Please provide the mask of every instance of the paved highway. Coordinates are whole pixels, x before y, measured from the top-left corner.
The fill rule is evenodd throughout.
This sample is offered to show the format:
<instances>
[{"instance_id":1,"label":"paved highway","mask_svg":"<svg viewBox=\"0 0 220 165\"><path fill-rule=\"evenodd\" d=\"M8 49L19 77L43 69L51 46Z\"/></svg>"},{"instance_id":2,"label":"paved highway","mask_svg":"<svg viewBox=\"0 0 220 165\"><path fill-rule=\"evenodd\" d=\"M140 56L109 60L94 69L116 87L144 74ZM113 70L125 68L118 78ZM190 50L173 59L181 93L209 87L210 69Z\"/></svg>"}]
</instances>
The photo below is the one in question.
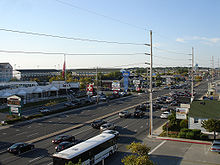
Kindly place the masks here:
<instances>
[{"instance_id":1,"label":"paved highway","mask_svg":"<svg viewBox=\"0 0 220 165\"><path fill-rule=\"evenodd\" d=\"M54 153L55 149L54 150L55 145L50 142L55 137L49 135L51 134L55 135L58 131L70 128L65 134L75 135L76 139L80 139L85 140L96 135L100 133L99 130L91 128L89 123L93 120L99 118L106 116L106 121L110 121L114 123L117 127L120 133L119 144L119 150L118 154L114 156L114 160L118 160L118 164L123 155L127 151L125 146L133 141L141 141L145 138L148 133L148 113L146 113L145 117L138 119L134 118L124 119L119 119L117 112L123 109L128 109L133 112L135 105L147 100L147 96L143 93L142 95L132 96L111 101L109 104L105 103L97 106L93 105L88 107L77 109L61 114L57 114L46 118L31 122L27 123L23 123L17 124L9 128L1 130L0 137L0 152L2 152L0 155L0 163L5 165L22 164L52 164L52 160L49 156ZM27 152L17 156L4 152L7 147L16 142L24 142L26 141L35 142L36 149L32 151ZM160 127L159 126L166 121L159 118L160 112L154 112L154 128ZM162 91L155 92L153 96L154 98L170 92L169 90L160 90ZM106 160L106 164L111 164L111 161ZM45 137L41 140L39 138L41 137Z\"/></svg>"}]
</instances>

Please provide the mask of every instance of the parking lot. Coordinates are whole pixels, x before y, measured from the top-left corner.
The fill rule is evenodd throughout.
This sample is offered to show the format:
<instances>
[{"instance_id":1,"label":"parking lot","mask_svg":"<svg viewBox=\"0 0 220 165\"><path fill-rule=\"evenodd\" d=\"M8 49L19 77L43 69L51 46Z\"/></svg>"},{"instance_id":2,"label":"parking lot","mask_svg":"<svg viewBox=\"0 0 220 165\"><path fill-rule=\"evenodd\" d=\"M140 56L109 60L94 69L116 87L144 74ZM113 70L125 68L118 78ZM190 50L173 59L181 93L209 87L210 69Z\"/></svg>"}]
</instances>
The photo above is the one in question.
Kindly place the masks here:
<instances>
[{"instance_id":1,"label":"parking lot","mask_svg":"<svg viewBox=\"0 0 220 165\"><path fill-rule=\"evenodd\" d=\"M156 139L145 138L145 142L151 149L150 156L151 158L156 164L161 165L213 165L220 165L220 154L213 152L209 151L210 145L199 144L187 143L185 142L167 141Z\"/></svg>"}]
</instances>

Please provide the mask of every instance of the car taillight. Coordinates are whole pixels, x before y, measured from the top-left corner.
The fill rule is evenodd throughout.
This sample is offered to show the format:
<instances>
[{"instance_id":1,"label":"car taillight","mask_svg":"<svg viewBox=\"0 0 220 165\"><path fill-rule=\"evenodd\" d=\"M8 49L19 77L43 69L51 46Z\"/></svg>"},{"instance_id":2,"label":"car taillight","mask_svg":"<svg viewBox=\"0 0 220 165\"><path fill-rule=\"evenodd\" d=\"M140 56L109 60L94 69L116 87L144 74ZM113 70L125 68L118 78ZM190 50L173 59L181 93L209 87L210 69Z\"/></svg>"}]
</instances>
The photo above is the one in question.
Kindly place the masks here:
<instances>
[{"instance_id":1,"label":"car taillight","mask_svg":"<svg viewBox=\"0 0 220 165\"><path fill-rule=\"evenodd\" d=\"M218 150L215 148L211 147L211 150Z\"/></svg>"}]
</instances>

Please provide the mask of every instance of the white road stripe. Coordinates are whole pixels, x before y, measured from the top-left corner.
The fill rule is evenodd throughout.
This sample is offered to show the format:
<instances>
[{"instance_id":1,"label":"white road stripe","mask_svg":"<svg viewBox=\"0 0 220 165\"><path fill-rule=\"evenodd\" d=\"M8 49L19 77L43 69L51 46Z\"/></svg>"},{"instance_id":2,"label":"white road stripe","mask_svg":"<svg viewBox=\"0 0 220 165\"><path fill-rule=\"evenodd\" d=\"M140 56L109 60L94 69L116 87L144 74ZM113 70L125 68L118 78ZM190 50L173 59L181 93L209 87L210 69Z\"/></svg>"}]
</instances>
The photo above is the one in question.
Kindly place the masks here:
<instances>
[{"instance_id":1,"label":"white road stripe","mask_svg":"<svg viewBox=\"0 0 220 165\"><path fill-rule=\"evenodd\" d=\"M52 165L54 163L52 162L50 163L46 165Z\"/></svg>"},{"instance_id":2,"label":"white road stripe","mask_svg":"<svg viewBox=\"0 0 220 165\"><path fill-rule=\"evenodd\" d=\"M153 153L155 151L167 141L163 141L151 151L148 153L149 155Z\"/></svg>"},{"instance_id":3,"label":"white road stripe","mask_svg":"<svg viewBox=\"0 0 220 165\"><path fill-rule=\"evenodd\" d=\"M126 128L129 126L127 125L125 126L123 127Z\"/></svg>"},{"instance_id":4,"label":"white road stripe","mask_svg":"<svg viewBox=\"0 0 220 165\"><path fill-rule=\"evenodd\" d=\"M29 163L30 163L39 159L43 158L43 156L40 156L36 158L29 161Z\"/></svg>"},{"instance_id":5,"label":"white road stripe","mask_svg":"<svg viewBox=\"0 0 220 165\"><path fill-rule=\"evenodd\" d=\"M16 134L16 136L18 136L26 133L27 132L23 132Z\"/></svg>"},{"instance_id":6,"label":"white road stripe","mask_svg":"<svg viewBox=\"0 0 220 165\"><path fill-rule=\"evenodd\" d=\"M39 133L35 133L33 134L32 134L26 137L30 137L38 134Z\"/></svg>"}]
</instances>

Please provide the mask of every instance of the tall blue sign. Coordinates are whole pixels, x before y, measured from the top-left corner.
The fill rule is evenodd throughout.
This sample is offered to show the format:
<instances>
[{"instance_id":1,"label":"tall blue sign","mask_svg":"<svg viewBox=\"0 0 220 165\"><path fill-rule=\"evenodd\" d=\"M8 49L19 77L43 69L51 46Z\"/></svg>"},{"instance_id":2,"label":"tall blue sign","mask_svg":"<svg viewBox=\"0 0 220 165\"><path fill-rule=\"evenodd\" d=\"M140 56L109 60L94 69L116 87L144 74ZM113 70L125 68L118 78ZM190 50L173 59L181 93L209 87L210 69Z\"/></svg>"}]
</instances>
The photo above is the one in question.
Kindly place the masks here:
<instances>
[{"instance_id":1,"label":"tall blue sign","mask_svg":"<svg viewBox=\"0 0 220 165\"><path fill-rule=\"evenodd\" d=\"M120 71L122 72L124 80L124 92L127 92L128 88L128 79L130 75L130 72L125 70Z\"/></svg>"}]
</instances>

